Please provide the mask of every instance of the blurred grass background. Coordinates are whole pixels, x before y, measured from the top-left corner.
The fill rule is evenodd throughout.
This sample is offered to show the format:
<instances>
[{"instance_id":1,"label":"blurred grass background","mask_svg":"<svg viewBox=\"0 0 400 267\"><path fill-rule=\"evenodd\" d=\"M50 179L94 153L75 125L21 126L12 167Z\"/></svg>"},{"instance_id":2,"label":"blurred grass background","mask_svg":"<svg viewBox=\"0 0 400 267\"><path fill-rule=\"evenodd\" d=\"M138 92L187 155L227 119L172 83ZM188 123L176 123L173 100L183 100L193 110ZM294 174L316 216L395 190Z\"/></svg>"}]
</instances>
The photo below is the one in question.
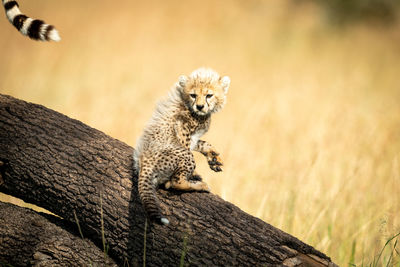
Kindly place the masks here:
<instances>
[{"instance_id":1,"label":"blurred grass background","mask_svg":"<svg viewBox=\"0 0 400 267\"><path fill-rule=\"evenodd\" d=\"M232 79L226 108L214 117L212 127L204 139L210 141L221 153L225 163L224 172L219 175L210 171L203 157L197 156L198 169L215 193L250 213L312 245L328 255L341 266L370 264L379 253L387 239L400 232L400 27L392 1L382 1L389 4L386 12L363 16L362 8L345 7L336 0L337 6L323 4L319 1L206 0L202 1L153 0L147 1L60 1L39 0L20 2L22 12L55 25L63 38L60 43L38 43L21 36L4 17L0 20L0 92L35 103L39 103L79 120L133 146L150 116L158 99L164 96L180 74L188 74L197 67L209 66ZM390 265L400 261L399 255L391 245L383 252L379 265ZM0 200L11 200L8 196L2 195Z\"/></svg>"}]
</instances>

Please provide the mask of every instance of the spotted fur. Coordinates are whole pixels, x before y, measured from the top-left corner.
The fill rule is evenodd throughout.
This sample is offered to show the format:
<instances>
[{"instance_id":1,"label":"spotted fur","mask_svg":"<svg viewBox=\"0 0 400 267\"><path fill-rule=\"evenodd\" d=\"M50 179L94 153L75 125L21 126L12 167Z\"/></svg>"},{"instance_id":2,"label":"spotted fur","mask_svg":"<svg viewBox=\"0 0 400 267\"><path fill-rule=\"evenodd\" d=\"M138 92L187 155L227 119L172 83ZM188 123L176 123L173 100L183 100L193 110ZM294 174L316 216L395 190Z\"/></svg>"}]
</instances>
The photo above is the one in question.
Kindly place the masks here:
<instances>
[{"instance_id":1,"label":"spotted fur","mask_svg":"<svg viewBox=\"0 0 400 267\"><path fill-rule=\"evenodd\" d=\"M51 25L45 23L43 20L33 19L21 13L17 1L11 0L2 0L6 15L11 24L13 24L17 30L21 32L22 34L31 38L31 39L45 41L59 41L61 40L57 30Z\"/></svg>"},{"instance_id":2,"label":"spotted fur","mask_svg":"<svg viewBox=\"0 0 400 267\"><path fill-rule=\"evenodd\" d=\"M215 71L205 68L200 68L188 76L181 76L170 92L168 98L158 103L156 110L137 143L134 155L135 167L139 174L138 189L142 203L150 219L161 224L169 224L168 219L163 216L156 194L157 187L162 184L167 188L186 191L210 191L209 187L195 171L195 163L192 151L197 151L203 154L207 158L210 168L216 172L221 171L222 162L214 148L208 143L199 138L208 131L212 114L218 111L224 106L230 82L229 76L220 77Z\"/></svg>"}]
</instances>

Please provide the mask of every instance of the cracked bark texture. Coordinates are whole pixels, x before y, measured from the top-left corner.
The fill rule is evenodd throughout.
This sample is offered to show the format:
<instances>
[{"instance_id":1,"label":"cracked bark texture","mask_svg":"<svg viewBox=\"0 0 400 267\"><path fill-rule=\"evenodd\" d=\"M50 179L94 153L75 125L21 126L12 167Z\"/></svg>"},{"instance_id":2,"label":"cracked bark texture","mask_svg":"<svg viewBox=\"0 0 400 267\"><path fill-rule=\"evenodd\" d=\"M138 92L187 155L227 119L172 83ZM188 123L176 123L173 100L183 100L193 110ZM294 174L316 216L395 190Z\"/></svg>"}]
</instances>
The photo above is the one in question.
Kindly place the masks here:
<instances>
[{"instance_id":1,"label":"cracked bark texture","mask_svg":"<svg viewBox=\"0 0 400 267\"><path fill-rule=\"evenodd\" d=\"M84 235L102 248L102 221L109 255L121 265L126 264L133 266L142 265L145 258L147 266L161 266L178 265L183 253L185 264L194 266L334 266L329 257L290 235L242 211L232 204L211 193L192 192L188 193L161 190L157 192L162 208L170 221L170 225L164 226L149 223L144 243L145 215L137 191L137 177L133 168L132 147L82 123L39 105L25 102L9 96L0 95L0 160L3 164L0 169L3 182L0 186L0 191L15 196L44 208L60 216L66 221L74 222L74 210L77 215ZM144 258L144 246L146 244L146 254ZM182 242L186 237L186 245Z\"/></svg>"},{"instance_id":2,"label":"cracked bark texture","mask_svg":"<svg viewBox=\"0 0 400 267\"><path fill-rule=\"evenodd\" d=\"M105 253L89 240L82 239L75 234L65 230L70 227L64 223L61 219L52 216L52 218L46 215L38 213L26 208L23 208L7 203L0 202L0 265L8 263L14 266L25 266L29 265L36 266L87 266L91 264L93 266L117 266L110 258L105 257Z\"/></svg>"}]
</instances>

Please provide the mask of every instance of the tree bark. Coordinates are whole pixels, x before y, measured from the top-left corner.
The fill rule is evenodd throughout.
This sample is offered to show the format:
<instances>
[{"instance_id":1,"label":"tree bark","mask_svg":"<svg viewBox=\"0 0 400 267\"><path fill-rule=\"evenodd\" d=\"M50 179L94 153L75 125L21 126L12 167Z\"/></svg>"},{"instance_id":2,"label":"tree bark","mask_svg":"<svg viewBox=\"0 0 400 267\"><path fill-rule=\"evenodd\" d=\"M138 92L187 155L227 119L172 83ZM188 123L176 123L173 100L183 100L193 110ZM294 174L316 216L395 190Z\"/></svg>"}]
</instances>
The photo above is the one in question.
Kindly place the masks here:
<instances>
[{"instance_id":1,"label":"tree bark","mask_svg":"<svg viewBox=\"0 0 400 267\"><path fill-rule=\"evenodd\" d=\"M38 266L87 266L91 264L93 266L118 266L107 255L89 240L81 239L78 233L70 233L67 229L71 227L60 219L52 216L52 218L44 214L40 214L29 209L20 207L7 203L0 202L0 265L10 264L13 266L25 266L29 265Z\"/></svg>"},{"instance_id":2,"label":"tree bark","mask_svg":"<svg viewBox=\"0 0 400 267\"><path fill-rule=\"evenodd\" d=\"M162 208L170 221L170 225L164 226L149 223L145 228L146 216L137 193L137 177L133 168L132 147L82 123L39 105L29 103L4 95L0 95L0 160L3 164L0 171L3 181L0 187L1 191L42 207L60 216L67 221L74 222L75 211L81 224L83 235L102 247L103 234L107 244L109 255L121 265L142 265L144 260L147 266L176 266L183 260L185 265L198 266L334 266L329 257L286 233L242 211L232 204L211 193L192 192L188 193L161 190L157 192Z\"/></svg>"}]
</instances>

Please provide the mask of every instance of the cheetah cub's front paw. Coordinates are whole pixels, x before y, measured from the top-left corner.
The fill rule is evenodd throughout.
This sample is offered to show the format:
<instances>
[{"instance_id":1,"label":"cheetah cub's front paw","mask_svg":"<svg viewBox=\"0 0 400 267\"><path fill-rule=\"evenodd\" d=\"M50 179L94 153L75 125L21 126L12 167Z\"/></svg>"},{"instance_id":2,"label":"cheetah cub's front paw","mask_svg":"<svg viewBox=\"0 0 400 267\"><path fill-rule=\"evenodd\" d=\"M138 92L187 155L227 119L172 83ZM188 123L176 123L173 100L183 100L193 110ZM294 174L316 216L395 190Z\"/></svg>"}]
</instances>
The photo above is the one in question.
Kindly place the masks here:
<instances>
[{"instance_id":1,"label":"cheetah cub's front paw","mask_svg":"<svg viewBox=\"0 0 400 267\"><path fill-rule=\"evenodd\" d=\"M219 153L215 152L216 151L212 151L207 155L207 159L209 166L213 171L218 172L222 171L221 167L223 164L221 158L219 157Z\"/></svg>"}]
</instances>

